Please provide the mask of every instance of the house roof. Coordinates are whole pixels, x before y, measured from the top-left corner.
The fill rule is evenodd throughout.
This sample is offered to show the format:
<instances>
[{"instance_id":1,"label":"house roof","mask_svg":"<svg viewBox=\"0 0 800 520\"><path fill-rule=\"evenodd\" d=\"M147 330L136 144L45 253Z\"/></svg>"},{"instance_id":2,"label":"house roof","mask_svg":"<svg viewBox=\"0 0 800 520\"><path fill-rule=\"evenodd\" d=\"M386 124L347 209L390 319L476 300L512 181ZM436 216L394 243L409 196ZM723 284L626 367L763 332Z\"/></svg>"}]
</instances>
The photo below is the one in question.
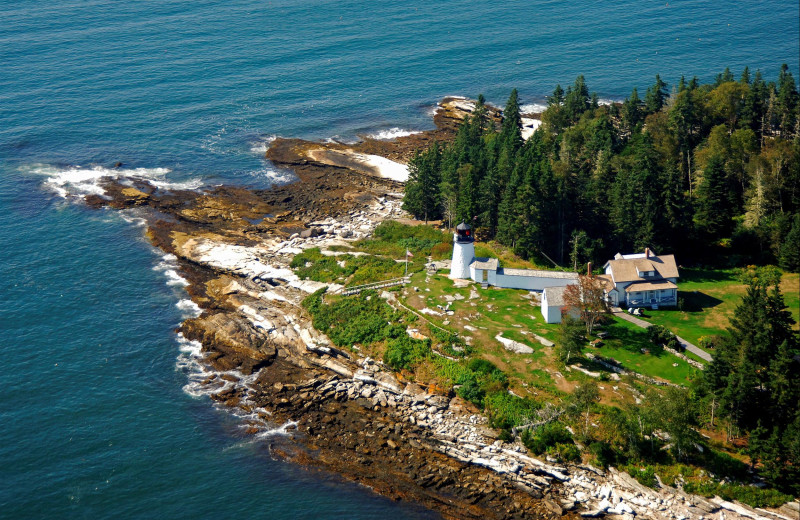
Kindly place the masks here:
<instances>
[{"instance_id":1,"label":"house roof","mask_svg":"<svg viewBox=\"0 0 800 520\"><path fill-rule=\"evenodd\" d=\"M522 276L546 278L557 279L578 279L578 274L573 272L551 271L527 269L522 269L502 268L499 274L502 274L510 276Z\"/></svg>"},{"instance_id":2,"label":"house roof","mask_svg":"<svg viewBox=\"0 0 800 520\"><path fill-rule=\"evenodd\" d=\"M492 271L496 271L499 266L499 262L497 258L476 257L470 264L470 267L477 269L483 269Z\"/></svg>"},{"instance_id":3,"label":"house roof","mask_svg":"<svg viewBox=\"0 0 800 520\"><path fill-rule=\"evenodd\" d=\"M613 281L610 275L603 274L601 275L597 275L596 277L600 282L605 290L609 291L615 288Z\"/></svg>"},{"instance_id":4,"label":"house roof","mask_svg":"<svg viewBox=\"0 0 800 520\"><path fill-rule=\"evenodd\" d=\"M651 255L648 257L626 258L610 260L606 265L610 267L612 277L615 283L625 282L646 281L650 281L650 277L645 278L640 276L638 272L647 271L655 271L656 275L651 278L678 278L679 274L675 260L674 255L665 255L657 256Z\"/></svg>"},{"instance_id":5,"label":"house roof","mask_svg":"<svg viewBox=\"0 0 800 520\"><path fill-rule=\"evenodd\" d=\"M672 289L677 289L677 285L667 280L652 282L643 282L633 283L625 287L625 292L630 293L630 292L645 291Z\"/></svg>"},{"instance_id":6,"label":"house roof","mask_svg":"<svg viewBox=\"0 0 800 520\"><path fill-rule=\"evenodd\" d=\"M548 287L543 290L544 296L543 301L546 300L547 302L547 306L551 307L556 306L560 307L564 305L564 297L565 286L560 286L556 287Z\"/></svg>"}]
</instances>

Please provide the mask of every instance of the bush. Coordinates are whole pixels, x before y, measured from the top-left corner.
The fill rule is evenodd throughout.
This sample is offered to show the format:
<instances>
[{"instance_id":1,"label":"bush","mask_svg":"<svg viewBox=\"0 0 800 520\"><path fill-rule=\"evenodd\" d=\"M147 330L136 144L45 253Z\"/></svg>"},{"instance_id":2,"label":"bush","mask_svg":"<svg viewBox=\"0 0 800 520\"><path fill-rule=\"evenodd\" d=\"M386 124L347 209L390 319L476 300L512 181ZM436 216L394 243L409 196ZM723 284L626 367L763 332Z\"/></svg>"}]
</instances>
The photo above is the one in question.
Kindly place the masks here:
<instances>
[{"instance_id":1,"label":"bush","mask_svg":"<svg viewBox=\"0 0 800 520\"><path fill-rule=\"evenodd\" d=\"M481 387L474 374L469 374L465 381L463 381L457 391L457 395L483 409L486 392Z\"/></svg>"},{"instance_id":2,"label":"bush","mask_svg":"<svg viewBox=\"0 0 800 520\"><path fill-rule=\"evenodd\" d=\"M344 298L327 305L322 303L323 289L306 298L303 302L304 307L311 313L313 325L316 329L328 335L335 345L342 347L348 347L357 343L366 345L391 338L407 337L404 326L398 323L402 318L402 314L395 311L382 300L372 291L365 291L356 296Z\"/></svg>"},{"instance_id":3,"label":"bush","mask_svg":"<svg viewBox=\"0 0 800 520\"><path fill-rule=\"evenodd\" d=\"M395 370L407 369L424 359L430 354L430 340L423 341L414 339L406 335L388 340L387 345L387 349L384 356L384 362Z\"/></svg>"},{"instance_id":4,"label":"bush","mask_svg":"<svg viewBox=\"0 0 800 520\"><path fill-rule=\"evenodd\" d=\"M699 481L693 480L689 481L684 484L684 490L688 492L710 497L717 495L728 501L737 500L753 507L779 507L793 498L774 489L759 488L754 486L735 484L722 484L709 479L704 479Z\"/></svg>"},{"instance_id":5,"label":"bush","mask_svg":"<svg viewBox=\"0 0 800 520\"><path fill-rule=\"evenodd\" d=\"M561 461L567 461L571 462L581 460L580 452L574 443L557 443L556 445L547 449L547 453Z\"/></svg>"},{"instance_id":6,"label":"bush","mask_svg":"<svg viewBox=\"0 0 800 520\"><path fill-rule=\"evenodd\" d=\"M504 390L492 393L486 391L485 403L485 407L489 420L490 427L509 429L529 422L535 411L542 407L539 403L530 399L517 397Z\"/></svg>"},{"instance_id":7,"label":"bush","mask_svg":"<svg viewBox=\"0 0 800 520\"><path fill-rule=\"evenodd\" d=\"M439 243L433 246L431 250L431 256L433 260L441 260L450 259L452 255L453 246L449 243Z\"/></svg>"},{"instance_id":8,"label":"bush","mask_svg":"<svg viewBox=\"0 0 800 520\"><path fill-rule=\"evenodd\" d=\"M615 463L616 455L612 447L608 443L602 442L594 442L589 445L589 451L593 457L593 462L600 467L605 468Z\"/></svg>"},{"instance_id":9,"label":"bush","mask_svg":"<svg viewBox=\"0 0 800 520\"><path fill-rule=\"evenodd\" d=\"M642 485L655 489L658 484L656 477L654 468L649 465L643 467L639 467L635 465L631 465L623 468Z\"/></svg>"},{"instance_id":10,"label":"bush","mask_svg":"<svg viewBox=\"0 0 800 520\"><path fill-rule=\"evenodd\" d=\"M433 336L442 343L442 349L449 355L455 357L464 357L468 355L472 352L472 347L465 342L463 338L454 333L437 328L432 327ZM458 350L454 348L458 346Z\"/></svg>"},{"instance_id":11,"label":"bush","mask_svg":"<svg viewBox=\"0 0 800 520\"><path fill-rule=\"evenodd\" d=\"M675 335L671 331L660 325L650 325L647 329L648 340L655 345L665 345L669 346L670 342L675 339Z\"/></svg>"},{"instance_id":12,"label":"bush","mask_svg":"<svg viewBox=\"0 0 800 520\"><path fill-rule=\"evenodd\" d=\"M521 436L521 440L526 447L535 454L539 455L546 452L549 448L554 447L558 444L573 444L572 436L563 424L559 422L552 422L542 426L533 432L528 430L524 430Z\"/></svg>"},{"instance_id":13,"label":"bush","mask_svg":"<svg viewBox=\"0 0 800 520\"><path fill-rule=\"evenodd\" d=\"M722 335L712 335L710 336L703 336L699 338L699 346L704 349L708 350L718 348L722 344L725 339Z\"/></svg>"}]
</instances>

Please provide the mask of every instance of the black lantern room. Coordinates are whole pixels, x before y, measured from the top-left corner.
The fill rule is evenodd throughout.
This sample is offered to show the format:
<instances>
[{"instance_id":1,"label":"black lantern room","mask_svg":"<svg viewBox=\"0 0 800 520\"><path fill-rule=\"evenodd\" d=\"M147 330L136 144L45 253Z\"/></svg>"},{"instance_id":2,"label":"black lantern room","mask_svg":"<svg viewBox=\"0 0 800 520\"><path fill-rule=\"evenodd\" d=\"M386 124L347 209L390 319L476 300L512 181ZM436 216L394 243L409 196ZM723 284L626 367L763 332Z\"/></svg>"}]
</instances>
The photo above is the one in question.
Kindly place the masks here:
<instances>
[{"instance_id":1,"label":"black lantern room","mask_svg":"<svg viewBox=\"0 0 800 520\"><path fill-rule=\"evenodd\" d=\"M474 242L474 238L472 228L468 225L462 221L456 228L457 237L456 241L459 243L470 243Z\"/></svg>"}]
</instances>

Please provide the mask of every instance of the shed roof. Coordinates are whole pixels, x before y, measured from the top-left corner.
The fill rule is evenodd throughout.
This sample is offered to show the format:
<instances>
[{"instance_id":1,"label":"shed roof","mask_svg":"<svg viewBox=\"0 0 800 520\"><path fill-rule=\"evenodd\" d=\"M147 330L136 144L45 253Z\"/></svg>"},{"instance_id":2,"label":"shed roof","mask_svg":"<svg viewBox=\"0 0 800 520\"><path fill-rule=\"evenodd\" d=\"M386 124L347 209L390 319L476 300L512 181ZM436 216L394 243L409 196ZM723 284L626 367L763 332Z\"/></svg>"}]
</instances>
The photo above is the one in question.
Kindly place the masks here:
<instances>
[{"instance_id":1,"label":"shed roof","mask_svg":"<svg viewBox=\"0 0 800 520\"><path fill-rule=\"evenodd\" d=\"M499 264L498 259L494 258L480 257L476 257L469 266L475 269L483 269L487 270L494 271L498 270Z\"/></svg>"},{"instance_id":2,"label":"shed roof","mask_svg":"<svg viewBox=\"0 0 800 520\"><path fill-rule=\"evenodd\" d=\"M556 306L560 307L564 305L564 297L565 286L560 286L556 287L548 287L543 290L544 295L543 302L546 300L547 302L547 306L551 307Z\"/></svg>"},{"instance_id":3,"label":"shed roof","mask_svg":"<svg viewBox=\"0 0 800 520\"><path fill-rule=\"evenodd\" d=\"M522 276L546 278L557 279L578 279L578 273L570 272L523 269L501 268L498 274L501 274L509 276Z\"/></svg>"}]
</instances>

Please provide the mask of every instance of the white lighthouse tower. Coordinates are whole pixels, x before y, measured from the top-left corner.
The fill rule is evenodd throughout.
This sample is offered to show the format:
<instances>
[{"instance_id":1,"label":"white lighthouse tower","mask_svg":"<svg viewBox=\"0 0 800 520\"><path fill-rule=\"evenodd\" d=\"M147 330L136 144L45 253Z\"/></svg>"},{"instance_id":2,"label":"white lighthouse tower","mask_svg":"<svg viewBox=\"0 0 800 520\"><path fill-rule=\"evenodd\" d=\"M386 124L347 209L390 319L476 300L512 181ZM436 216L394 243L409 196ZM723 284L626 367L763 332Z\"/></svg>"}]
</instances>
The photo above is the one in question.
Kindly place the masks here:
<instances>
[{"instance_id":1,"label":"white lighthouse tower","mask_svg":"<svg viewBox=\"0 0 800 520\"><path fill-rule=\"evenodd\" d=\"M470 226L463 222L457 226L454 236L454 241L450 277L453 279L470 279L470 271L469 267L475 258L474 243L474 237Z\"/></svg>"}]
</instances>

